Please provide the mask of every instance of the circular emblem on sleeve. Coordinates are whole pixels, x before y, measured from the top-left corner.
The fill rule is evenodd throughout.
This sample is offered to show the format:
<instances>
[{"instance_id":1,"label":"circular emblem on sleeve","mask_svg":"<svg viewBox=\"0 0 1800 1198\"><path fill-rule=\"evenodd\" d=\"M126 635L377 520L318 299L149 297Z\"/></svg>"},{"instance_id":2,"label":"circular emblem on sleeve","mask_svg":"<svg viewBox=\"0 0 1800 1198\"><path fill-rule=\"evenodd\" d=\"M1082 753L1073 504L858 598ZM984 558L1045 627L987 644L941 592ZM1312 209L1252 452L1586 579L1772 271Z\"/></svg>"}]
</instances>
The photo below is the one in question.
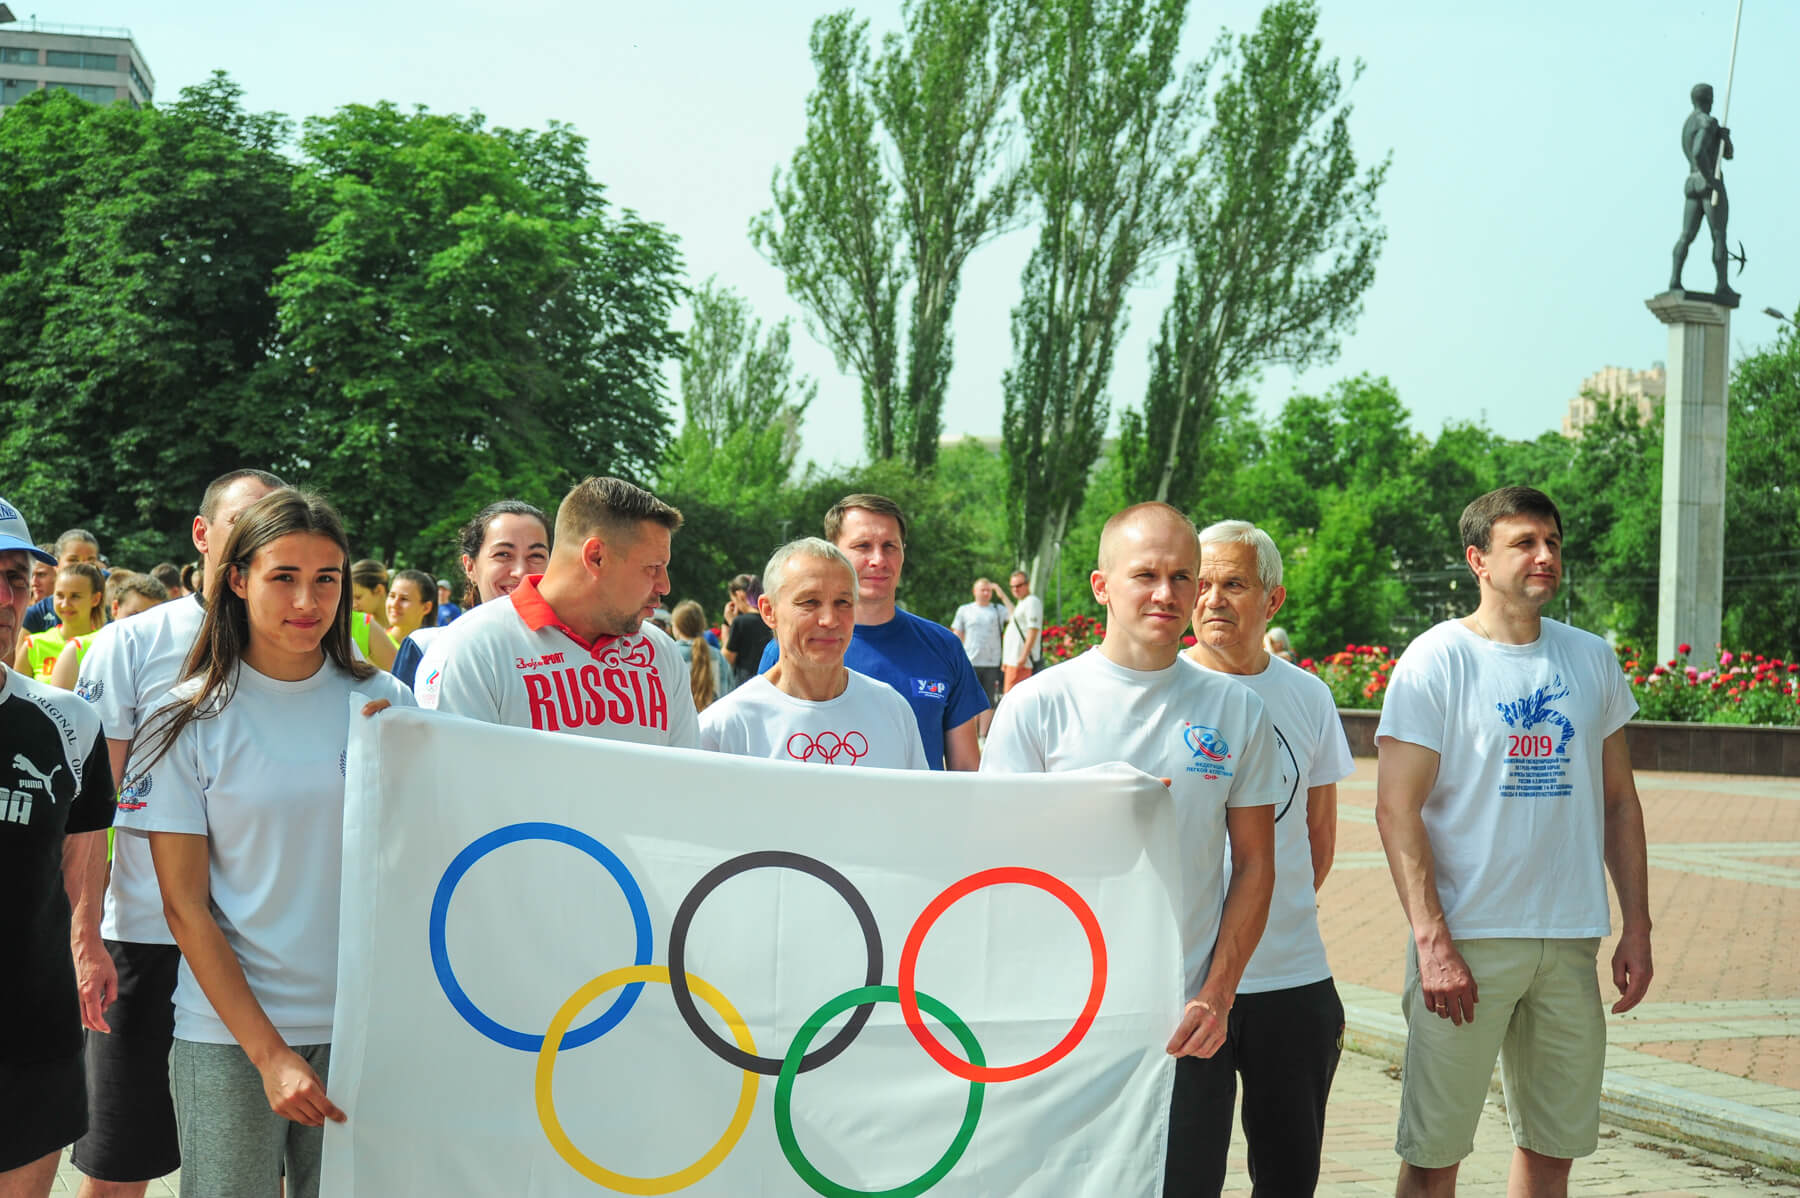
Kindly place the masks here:
<instances>
[{"instance_id":1,"label":"circular emblem on sleeve","mask_svg":"<svg viewBox=\"0 0 1800 1198\"><path fill-rule=\"evenodd\" d=\"M77 696L90 703L98 701L105 691L104 682L98 679L82 678L77 682L76 691Z\"/></svg>"}]
</instances>

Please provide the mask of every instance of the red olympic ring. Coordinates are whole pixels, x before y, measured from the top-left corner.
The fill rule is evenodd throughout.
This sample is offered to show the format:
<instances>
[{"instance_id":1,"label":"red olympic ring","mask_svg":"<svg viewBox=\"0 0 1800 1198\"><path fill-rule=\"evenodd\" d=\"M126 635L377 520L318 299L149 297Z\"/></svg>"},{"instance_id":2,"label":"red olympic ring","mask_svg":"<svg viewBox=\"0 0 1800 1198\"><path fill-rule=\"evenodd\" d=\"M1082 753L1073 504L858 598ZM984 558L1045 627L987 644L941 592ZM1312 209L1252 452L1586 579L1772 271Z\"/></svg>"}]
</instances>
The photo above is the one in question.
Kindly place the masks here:
<instances>
[{"instance_id":1,"label":"red olympic ring","mask_svg":"<svg viewBox=\"0 0 1800 1198\"><path fill-rule=\"evenodd\" d=\"M917 1042L943 1069L968 1082L996 1083L1015 1080L1046 1069L1072 1051L1090 1029L1098 1013L1106 983L1107 961L1104 939L1096 916L1076 891L1060 879L1038 870L1024 867L1002 867L977 872L949 886L925 908L909 933L899 961L898 996L905 1022ZM960 1058L943 1045L926 1026L921 1015L915 983L916 966L923 940L937 919L956 901L979 889L1007 883L1038 887L1062 902L1078 920L1087 936L1093 961L1093 976L1087 1000L1069 1032L1052 1048L1037 1058L1009 1066L978 1066Z\"/></svg>"},{"instance_id":2,"label":"red olympic ring","mask_svg":"<svg viewBox=\"0 0 1800 1198\"><path fill-rule=\"evenodd\" d=\"M803 732L796 732L788 738L785 747L791 759L804 762L820 760L834 765L841 756L848 755L852 766L869 752L867 738L859 731L853 731L841 737L836 733L825 731L818 734L816 739ZM803 747L797 752L794 745L798 739Z\"/></svg>"}]
</instances>

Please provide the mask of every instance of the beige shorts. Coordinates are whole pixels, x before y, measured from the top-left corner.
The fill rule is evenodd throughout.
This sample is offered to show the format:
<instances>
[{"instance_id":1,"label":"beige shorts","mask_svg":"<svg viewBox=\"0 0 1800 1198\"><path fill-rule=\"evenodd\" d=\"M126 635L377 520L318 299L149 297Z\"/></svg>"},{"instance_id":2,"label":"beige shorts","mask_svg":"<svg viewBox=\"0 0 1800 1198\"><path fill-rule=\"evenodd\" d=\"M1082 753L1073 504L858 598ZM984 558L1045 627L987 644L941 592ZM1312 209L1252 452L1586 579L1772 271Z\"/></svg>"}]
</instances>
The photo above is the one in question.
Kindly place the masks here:
<instances>
[{"instance_id":1,"label":"beige shorts","mask_svg":"<svg viewBox=\"0 0 1800 1198\"><path fill-rule=\"evenodd\" d=\"M1474 1020L1459 1027L1424 1006L1416 950L1409 940L1403 1007L1408 1027L1396 1152L1416 1168L1439 1168L1455 1164L1470 1153L1497 1055L1501 1058L1505 1100L1516 1145L1545 1156L1566 1159L1592 1154L1597 1146L1606 1031L1597 972L1598 938L1579 939L1474 939L1455 942L1475 978L1479 995Z\"/></svg>"}]
</instances>

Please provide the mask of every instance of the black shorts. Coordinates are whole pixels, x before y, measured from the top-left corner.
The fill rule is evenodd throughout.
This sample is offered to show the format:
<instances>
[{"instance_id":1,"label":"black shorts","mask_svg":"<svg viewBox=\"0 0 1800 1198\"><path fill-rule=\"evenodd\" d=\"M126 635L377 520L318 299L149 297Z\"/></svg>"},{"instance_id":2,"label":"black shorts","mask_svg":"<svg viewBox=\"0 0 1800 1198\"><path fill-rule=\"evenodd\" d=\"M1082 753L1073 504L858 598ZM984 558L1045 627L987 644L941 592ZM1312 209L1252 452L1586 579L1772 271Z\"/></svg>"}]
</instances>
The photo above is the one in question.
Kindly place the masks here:
<instances>
[{"instance_id":1,"label":"black shorts","mask_svg":"<svg viewBox=\"0 0 1800 1198\"><path fill-rule=\"evenodd\" d=\"M989 667L975 666L974 671L982 690L987 696L991 707L998 706L1002 693L1004 673L1002 666Z\"/></svg>"},{"instance_id":2,"label":"black shorts","mask_svg":"<svg viewBox=\"0 0 1800 1198\"><path fill-rule=\"evenodd\" d=\"M81 1053L55 1060L21 1065L0 1063L0 1144L0 1173L26 1166L64 1148L83 1133L87 1125L87 1106Z\"/></svg>"},{"instance_id":3,"label":"black shorts","mask_svg":"<svg viewBox=\"0 0 1800 1198\"><path fill-rule=\"evenodd\" d=\"M104 1181L132 1182L160 1178L180 1167L179 1147L167 1066L173 1039L173 996L181 954L174 945L105 941L120 980L117 1000L104 1012L112 1032L86 1031L87 1131L75 1144L70 1160L82 1174Z\"/></svg>"}]
</instances>

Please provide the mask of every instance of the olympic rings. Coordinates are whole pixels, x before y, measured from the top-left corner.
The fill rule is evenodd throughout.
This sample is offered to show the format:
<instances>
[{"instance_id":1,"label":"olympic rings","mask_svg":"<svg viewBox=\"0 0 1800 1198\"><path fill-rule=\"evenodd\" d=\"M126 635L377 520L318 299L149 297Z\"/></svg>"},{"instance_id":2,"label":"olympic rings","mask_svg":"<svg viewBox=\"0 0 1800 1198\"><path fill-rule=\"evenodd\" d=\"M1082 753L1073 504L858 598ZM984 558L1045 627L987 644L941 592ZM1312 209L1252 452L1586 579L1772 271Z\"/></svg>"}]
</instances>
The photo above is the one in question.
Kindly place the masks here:
<instances>
[{"instance_id":1,"label":"olympic rings","mask_svg":"<svg viewBox=\"0 0 1800 1198\"><path fill-rule=\"evenodd\" d=\"M684 899L671 924L668 955L671 989L677 1007L691 1031L710 1051L732 1065L767 1076L775 1076L782 1070L782 1060L748 1054L725 1042L701 1017L685 984L685 949L689 928L699 905L715 888L736 875L760 868L786 868L805 873L824 882L843 898L855 915L865 939L867 966L865 988L879 984L883 970L883 949L875 917L861 893L839 871L811 857L784 851L762 851L744 854L720 864L702 878ZM873 1002L860 1005L842 1029L831 1040L800 1063L800 1072L806 1072L829 1062L848 1048L872 1016Z\"/></svg>"},{"instance_id":2,"label":"olympic rings","mask_svg":"<svg viewBox=\"0 0 1800 1198\"><path fill-rule=\"evenodd\" d=\"M804 732L795 732L786 740L785 749L791 758L801 762L819 761L834 764L847 755L852 766L870 751L867 739L860 731L852 731L842 736L826 730L815 738Z\"/></svg>"},{"instance_id":3,"label":"olympic rings","mask_svg":"<svg viewBox=\"0 0 1800 1198\"><path fill-rule=\"evenodd\" d=\"M540 1122L557 1153L578 1172L590 1180L619 1192L637 1195L664 1195L694 1184L715 1170L736 1146L752 1116L760 1082L757 1073L745 1070L738 1103L724 1134L705 1154L686 1168L658 1177L644 1178L618 1173L603 1167L577 1149L560 1124L554 1105L553 1075L556 1058L565 1033L577 1014L603 993L629 982L641 988L643 982L671 983L669 968L651 964L614 969L583 985L556 1013L542 1039L535 1076L535 1099ZM756 1046L745 1021L724 996L704 980L690 976L685 980L725 1020L742 1049L753 1054Z\"/></svg>"},{"instance_id":4,"label":"olympic rings","mask_svg":"<svg viewBox=\"0 0 1800 1198\"><path fill-rule=\"evenodd\" d=\"M828 1001L803 1023L782 1062L773 1105L778 1141L795 1172L816 1192L831 1198L862 1198L871 1194L884 1198L916 1198L937 1184L959 1161L975 1134L984 1099L985 1083L972 1080L964 1118L948 1149L924 1174L902 1185L881 1191L855 1190L829 1179L813 1165L800 1148L793 1128L791 1104L794 1083L803 1066L805 1048L832 1017L853 1006L865 1011L874 1002L900 1002L900 990L893 986L867 986L851 990ZM924 992L916 992L916 1001L949 1027L978 1066L985 1060L972 1030L945 1005Z\"/></svg>"},{"instance_id":5,"label":"olympic rings","mask_svg":"<svg viewBox=\"0 0 1800 1198\"><path fill-rule=\"evenodd\" d=\"M906 1024L916 1040L938 1064L956 1076L974 1082L1003 1082L1029 1076L1061 1060L1084 1038L1097 1015L1105 988L1107 965L1104 938L1093 911L1069 885L1040 870L1019 867L1003 867L977 872L948 887L926 907L907 937L900 960L898 998ZM985 1067L981 1061L966 1062L956 1057L925 1027L919 1012L920 1002L915 986L916 966L924 938L938 918L953 903L978 889L1009 882L1040 888L1063 902L1074 914L1087 935L1092 956L1092 980L1087 1000L1073 1026L1060 1042L1038 1057L1012 1066Z\"/></svg>"},{"instance_id":6,"label":"olympic rings","mask_svg":"<svg viewBox=\"0 0 1800 1198\"><path fill-rule=\"evenodd\" d=\"M1072 887L1036 868L1006 867L980 871L952 884L929 903L907 935L900 962L898 987L879 984L885 960L878 926L866 899L844 875L818 860L791 851L760 851L737 856L710 870L683 899L671 925L668 966L650 965L653 938L643 889L619 857L596 839L562 824L530 822L505 826L479 837L455 856L439 881L429 916L430 952L439 983L454 1008L476 1031L502 1045L536 1054L535 1097L538 1116L552 1147L577 1173L618 1193L664 1195L694 1184L715 1170L739 1143L753 1113L761 1076L777 1076L774 1113L778 1141L791 1167L815 1192L833 1198L917 1198L949 1174L972 1142L988 1083L1010 1081L1037 1073L1067 1056L1092 1029L1106 986L1107 958L1103 934L1093 911ZM498 847L522 840L547 840L576 847L604 866L619 885L633 916L637 960L588 981L558 1009L542 1037L502 1026L475 1006L458 983L449 960L444 927L455 886L475 863ZM617 1026L634 1006L647 981L668 985L684 1021L708 1050L744 1072L738 1103L723 1136L693 1165L660 1177L634 1177L605 1169L577 1149L559 1122L553 1096L554 1067L559 1051L586 1045ZM948 907L974 891L1003 883L1039 887L1066 905L1087 934L1093 963L1090 994L1069 1032L1048 1052L1018 1065L990 1067L972 1030L942 1002L916 989L916 969L924 938ZM866 983L829 1000L804 1021L780 1061L759 1055L746 1021L716 988L685 970L686 939L699 904L730 877L760 868L791 868L822 880L848 903L864 935L868 962ZM856 1190L825 1177L800 1150L792 1122L792 1092L796 1077L836 1058L861 1033L877 1003L896 1002L913 1037L940 1066L971 1085L962 1124L945 1154L922 1175L898 1187L877 1192ZM925 1027L922 1010L946 1025L969 1057L959 1059ZM571 1025L585 1008L613 988L621 995L593 1021L571 1031ZM702 1019L693 998L696 994L723 1018L736 1043L730 1044ZM833 1039L814 1051L806 1051L828 1022L847 1010L853 1013Z\"/></svg>"},{"instance_id":7,"label":"olympic rings","mask_svg":"<svg viewBox=\"0 0 1800 1198\"><path fill-rule=\"evenodd\" d=\"M445 933L448 908L456 886L469 868L494 849L523 840L546 840L570 845L589 855L606 868L623 891L633 918L636 939L635 966L648 966L654 949L647 905L641 887L621 860L601 842L563 824L528 822L505 826L481 836L461 851L445 870L434 895L429 922L429 938L432 961L441 987L454 1008L474 1029L503 1046L533 1053L543 1048L543 1038L505 1027L479 1009L463 990L450 964ZM591 1023L570 1033L564 1048L580 1047L600 1037L624 1019L643 990L641 980L627 987L616 1001Z\"/></svg>"}]
</instances>

